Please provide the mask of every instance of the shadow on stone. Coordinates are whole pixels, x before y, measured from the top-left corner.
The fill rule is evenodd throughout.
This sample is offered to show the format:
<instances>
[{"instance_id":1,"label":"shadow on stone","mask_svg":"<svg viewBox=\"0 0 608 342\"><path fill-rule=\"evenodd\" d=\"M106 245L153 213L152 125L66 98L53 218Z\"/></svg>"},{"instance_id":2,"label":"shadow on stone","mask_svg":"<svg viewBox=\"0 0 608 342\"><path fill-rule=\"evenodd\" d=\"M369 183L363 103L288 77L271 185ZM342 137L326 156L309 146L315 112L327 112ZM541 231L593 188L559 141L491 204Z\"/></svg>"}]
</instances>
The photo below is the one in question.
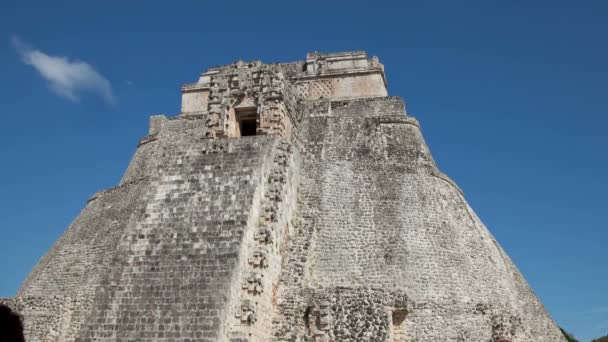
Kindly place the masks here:
<instances>
[{"instance_id":1,"label":"shadow on stone","mask_svg":"<svg viewBox=\"0 0 608 342\"><path fill-rule=\"evenodd\" d=\"M20 316L14 312L7 306L0 304L0 342L24 342L25 340L23 333L23 327Z\"/></svg>"}]
</instances>

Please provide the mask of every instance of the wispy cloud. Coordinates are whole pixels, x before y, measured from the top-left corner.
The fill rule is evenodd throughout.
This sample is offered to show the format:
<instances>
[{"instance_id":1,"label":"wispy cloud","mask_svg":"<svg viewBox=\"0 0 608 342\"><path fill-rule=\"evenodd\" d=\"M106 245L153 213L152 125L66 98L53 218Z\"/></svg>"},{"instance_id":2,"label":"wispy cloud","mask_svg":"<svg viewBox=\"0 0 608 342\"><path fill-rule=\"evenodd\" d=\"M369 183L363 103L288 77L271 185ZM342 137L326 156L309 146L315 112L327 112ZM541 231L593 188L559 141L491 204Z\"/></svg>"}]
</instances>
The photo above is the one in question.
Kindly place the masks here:
<instances>
[{"instance_id":1,"label":"wispy cloud","mask_svg":"<svg viewBox=\"0 0 608 342\"><path fill-rule=\"evenodd\" d=\"M52 56L31 47L16 36L12 36L12 43L24 63L31 66L36 69L41 76L48 82L48 85L53 92L74 102L78 102L82 93L88 92L99 96L110 104L116 103L116 99L113 93L111 83L88 63L77 60L71 60L65 57L57 56Z\"/></svg>"}]
</instances>

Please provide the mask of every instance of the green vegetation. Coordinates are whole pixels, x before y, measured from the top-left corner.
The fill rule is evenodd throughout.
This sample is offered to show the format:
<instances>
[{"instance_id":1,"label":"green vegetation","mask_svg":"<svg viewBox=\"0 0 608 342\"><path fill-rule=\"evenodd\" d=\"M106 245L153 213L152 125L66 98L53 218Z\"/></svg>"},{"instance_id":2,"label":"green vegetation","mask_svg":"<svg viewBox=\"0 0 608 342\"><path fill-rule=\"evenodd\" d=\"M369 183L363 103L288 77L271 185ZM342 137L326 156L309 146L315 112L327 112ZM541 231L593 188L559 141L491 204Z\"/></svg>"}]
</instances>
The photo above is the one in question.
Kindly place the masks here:
<instances>
[{"instance_id":1,"label":"green vegetation","mask_svg":"<svg viewBox=\"0 0 608 342\"><path fill-rule=\"evenodd\" d=\"M580 342L575 337L564 330L565 329L560 328L561 331L566 338L568 342Z\"/></svg>"},{"instance_id":2,"label":"green vegetation","mask_svg":"<svg viewBox=\"0 0 608 342\"><path fill-rule=\"evenodd\" d=\"M563 334L566 338L568 342L581 342L577 339L572 335L564 330L565 329L560 328ZM608 342L608 335L595 339L594 339L590 342Z\"/></svg>"}]
</instances>

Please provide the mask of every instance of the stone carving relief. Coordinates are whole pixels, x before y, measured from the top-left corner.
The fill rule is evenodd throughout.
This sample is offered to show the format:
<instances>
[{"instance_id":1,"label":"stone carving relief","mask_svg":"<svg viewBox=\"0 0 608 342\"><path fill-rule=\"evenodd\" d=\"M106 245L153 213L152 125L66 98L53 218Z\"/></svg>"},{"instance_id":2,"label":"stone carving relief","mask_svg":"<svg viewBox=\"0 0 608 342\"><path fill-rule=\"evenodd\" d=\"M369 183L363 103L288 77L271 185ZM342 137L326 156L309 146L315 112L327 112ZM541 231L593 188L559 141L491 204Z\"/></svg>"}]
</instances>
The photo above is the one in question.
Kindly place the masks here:
<instances>
[{"instance_id":1,"label":"stone carving relief","mask_svg":"<svg viewBox=\"0 0 608 342\"><path fill-rule=\"evenodd\" d=\"M240 318L241 322L248 325L253 325L256 321L256 307L255 302L250 300L244 299L241 303L240 310L237 310L236 318Z\"/></svg>"},{"instance_id":2,"label":"stone carving relief","mask_svg":"<svg viewBox=\"0 0 608 342\"><path fill-rule=\"evenodd\" d=\"M257 112L257 134L276 134L285 136L291 132L290 127L294 124L296 116L295 103L296 96L294 88L290 85L281 73L267 65L263 66L255 66L237 64L210 76L210 92L208 105L207 138L237 137L239 131L235 129L236 121L234 113L237 108L254 108Z\"/></svg>"}]
</instances>

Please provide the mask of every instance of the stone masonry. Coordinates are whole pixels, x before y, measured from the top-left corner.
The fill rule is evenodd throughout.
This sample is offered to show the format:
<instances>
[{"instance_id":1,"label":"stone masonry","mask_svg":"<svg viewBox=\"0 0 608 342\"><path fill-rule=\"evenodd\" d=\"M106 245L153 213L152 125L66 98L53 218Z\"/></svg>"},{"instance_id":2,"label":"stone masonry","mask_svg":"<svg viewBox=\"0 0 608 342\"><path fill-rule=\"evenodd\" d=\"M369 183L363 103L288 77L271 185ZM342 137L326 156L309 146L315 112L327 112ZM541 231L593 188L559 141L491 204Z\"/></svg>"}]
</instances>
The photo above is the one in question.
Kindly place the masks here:
<instances>
[{"instance_id":1,"label":"stone masonry","mask_svg":"<svg viewBox=\"0 0 608 342\"><path fill-rule=\"evenodd\" d=\"M176 117L151 116L149 134L142 139L119 185L93 195L73 223L29 275L14 298L0 298L23 316L27 341L119 341L292 342L359 341L395 342L416 341L552 342L566 340L511 261L467 203L460 188L437 167L424 140L417 120L407 114L401 98L388 96L383 64L362 52L308 53L305 61L268 64L240 61L206 70L196 83L182 85L182 110Z\"/></svg>"}]
</instances>

